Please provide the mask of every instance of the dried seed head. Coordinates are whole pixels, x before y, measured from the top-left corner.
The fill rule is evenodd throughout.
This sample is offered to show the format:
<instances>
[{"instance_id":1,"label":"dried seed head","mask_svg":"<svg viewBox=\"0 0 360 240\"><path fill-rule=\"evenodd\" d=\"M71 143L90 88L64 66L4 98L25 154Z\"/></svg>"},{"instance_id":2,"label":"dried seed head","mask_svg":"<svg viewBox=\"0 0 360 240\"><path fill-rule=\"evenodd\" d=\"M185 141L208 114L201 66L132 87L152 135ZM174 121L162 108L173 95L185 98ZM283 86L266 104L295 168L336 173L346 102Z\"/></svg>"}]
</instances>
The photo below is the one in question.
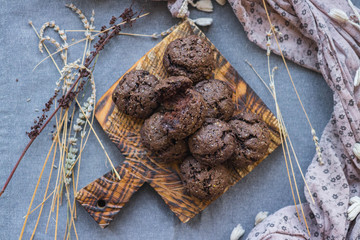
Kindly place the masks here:
<instances>
[{"instance_id":1,"label":"dried seed head","mask_svg":"<svg viewBox=\"0 0 360 240\"><path fill-rule=\"evenodd\" d=\"M79 114L79 118L81 119L85 119L85 117L81 111Z\"/></svg>"},{"instance_id":2,"label":"dried seed head","mask_svg":"<svg viewBox=\"0 0 360 240\"><path fill-rule=\"evenodd\" d=\"M331 17L337 21L343 23L349 21L349 19L347 15L344 11L341 10L336 8L332 8L334 9L331 9L329 14L330 16Z\"/></svg>"},{"instance_id":3,"label":"dried seed head","mask_svg":"<svg viewBox=\"0 0 360 240\"><path fill-rule=\"evenodd\" d=\"M264 211L260 211L256 216L255 219L255 226L261 222L268 216L269 212Z\"/></svg>"},{"instance_id":4,"label":"dried seed head","mask_svg":"<svg viewBox=\"0 0 360 240\"><path fill-rule=\"evenodd\" d=\"M74 4L69 4L65 6L69 8L74 12L77 13L81 21L83 22L85 29L88 29L89 27L88 21L86 17L82 12L81 10L77 8Z\"/></svg>"},{"instance_id":5,"label":"dried seed head","mask_svg":"<svg viewBox=\"0 0 360 240\"><path fill-rule=\"evenodd\" d=\"M152 38L157 39L159 36L159 34L157 33L153 33L151 36Z\"/></svg>"},{"instance_id":6,"label":"dried seed head","mask_svg":"<svg viewBox=\"0 0 360 240\"><path fill-rule=\"evenodd\" d=\"M311 132L311 134L314 136L316 136L316 132L312 127Z\"/></svg>"},{"instance_id":7,"label":"dried seed head","mask_svg":"<svg viewBox=\"0 0 360 240\"><path fill-rule=\"evenodd\" d=\"M76 122L79 126L80 124L80 126L85 124L85 121L79 118L76 120Z\"/></svg>"},{"instance_id":8,"label":"dried seed head","mask_svg":"<svg viewBox=\"0 0 360 240\"><path fill-rule=\"evenodd\" d=\"M354 79L354 86L356 87L360 85L360 67L356 72Z\"/></svg>"},{"instance_id":9,"label":"dried seed head","mask_svg":"<svg viewBox=\"0 0 360 240\"><path fill-rule=\"evenodd\" d=\"M78 150L78 149L71 146L70 149L70 153L75 154L77 154ZM75 158L75 157L74 156L74 158Z\"/></svg>"},{"instance_id":10,"label":"dried seed head","mask_svg":"<svg viewBox=\"0 0 360 240\"><path fill-rule=\"evenodd\" d=\"M86 131L82 131L81 134L81 138L84 138L85 137Z\"/></svg>"},{"instance_id":11,"label":"dried seed head","mask_svg":"<svg viewBox=\"0 0 360 240\"><path fill-rule=\"evenodd\" d=\"M82 129L82 127L77 124L76 123L73 127L74 131L77 132L81 131Z\"/></svg>"},{"instance_id":12,"label":"dried seed head","mask_svg":"<svg viewBox=\"0 0 360 240\"><path fill-rule=\"evenodd\" d=\"M242 236L244 235L245 231L241 225L242 224L238 224L233 230L230 237L230 240L237 240Z\"/></svg>"},{"instance_id":13,"label":"dried seed head","mask_svg":"<svg viewBox=\"0 0 360 240\"><path fill-rule=\"evenodd\" d=\"M213 19L211 18L198 18L194 20L195 24L199 26L209 26L213 23Z\"/></svg>"},{"instance_id":14,"label":"dried seed head","mask_svg":"<svg viewBox=\"0 0 360 240\"><path fill-rule=\"evenodd\" d=\"M360 197L356 196L355 196L351 198L350 197L350 202L349 200L350 206L347 211L348 216L348 220L351 221L355 220L358 215L359 215L360 211Z\"/></svg>"},{"instance_id":15,"label":"dried seed head","mask_svg":"<svg viewBox=\"0 0 360 240\"><path fill-rule=\"evenodd\" d=\"M355 143L353 149L352 149L355 156L359 159L360 159L360 143Z\"/></svg>"},{"instance_id":16,"label":"dried seed head","mask_svg":"<svg viewBox=\"0 0 360 240\"><path fill-rule=\"evenodd\" d=\"M65 178L64 182L65 182L66 185L69 185L71 182L72 181L71 178Z\"/></svg>"},{"instance_id":17,"label":"dried seed head","mask_svg":"<svg viewBox=\"0 0 360 240\"><path fill-rule=\"evenodd\" d=\"M88 120L91 116L91 112L86 112L85 115L85 116Z\"/></svg>"},{"instance_id":18,"label":"dried seed head","mask_svg":"<svg viewBox=\"0 0 360 240\"><path fill-rule=\"evenodd\" d=\"M66 43L65 42L62 46L64 50L68 50L69 45Z\"/></svg>"},{"instance_id":19,"label":"dried seed head","mask_svg":"<svg viewBox=\"0 0 360 240\"><path fill-rule=\"evenodd\" d=\"M77 141L77 138L73 137L69 138L69 144L74 145L76 145Z\"/></svg>"}]
</instances>

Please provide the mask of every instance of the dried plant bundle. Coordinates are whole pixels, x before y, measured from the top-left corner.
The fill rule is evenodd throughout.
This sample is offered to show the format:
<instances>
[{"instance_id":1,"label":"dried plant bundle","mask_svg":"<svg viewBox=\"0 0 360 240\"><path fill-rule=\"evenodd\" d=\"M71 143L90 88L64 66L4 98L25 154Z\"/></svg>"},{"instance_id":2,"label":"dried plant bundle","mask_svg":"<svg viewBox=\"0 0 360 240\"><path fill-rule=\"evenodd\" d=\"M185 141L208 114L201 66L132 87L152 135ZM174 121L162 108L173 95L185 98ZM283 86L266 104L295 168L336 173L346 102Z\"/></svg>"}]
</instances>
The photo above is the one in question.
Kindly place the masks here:
<instances>
[{"instance_id":1,"label":"dried plant bundle","mask_svg":"<svg viewBox=\"0 0 360 240\"><path fill-rule=\"evenodd\" d=\"M51 202L50 210L47 218L46 233L53 214L55 219L55 234L53 238L57 239L58 234L59 212L60 206L64 199L67 213L66 228L63 239L69 239L73 232L77 240L78 237L75 224L76 212L75 195L77 191L82 154L91 132L95 135L109 162L117 178L121 179L93 127L96 97L96 87L93 72L99 53L113 36L120 35L121 27L126 24L130 26L139 18L147 15L140 16L129 7L118 17L112 17L108 28L103 26L100 31L95 31L95 11L92 11L89 21L84 13L73 4L65 5L77 14L83 24L85 38L71 44L67 43L67 30L61 28L53 21L49 21L43 24L38 32L32 21L28 21L39 39L38 48L41 53L46 52L61 76L56 82L53 94L42 110L42 115L36 119L28 134L30 140L21 155L0 193L1 197L20 162L31 145L53 118L56 119L52 136L52 144L48 152L33 193L19 238L23 238L26 226L30 215L38 210L38 215L30 239L34 238L46 202ZM45 189L39 205L32 209L45 168L50 165L50 170ZM84 50L82 56L72 62L68 61L68 52L69 48L84 41ZM58 34L60 42L52 37L45 35L48 28ZM63 66L61 69L53 57L59 52ZM46 43L54 45L56 49L55 53L50 53ZM91 50L95 37L99 37L93 49ZM50 115L47 114L51 109L53 105L55 109ZM55 181L55 186L50 185L50 181ZM80 91L84 93L82 99L79 95ZM145 33L136 35L145 36ZM90 91L86 90L90 85ZM116 23L119 19L123 21ZM136 34L128 34L134 36Z\"/></svg>"}]
</instances>

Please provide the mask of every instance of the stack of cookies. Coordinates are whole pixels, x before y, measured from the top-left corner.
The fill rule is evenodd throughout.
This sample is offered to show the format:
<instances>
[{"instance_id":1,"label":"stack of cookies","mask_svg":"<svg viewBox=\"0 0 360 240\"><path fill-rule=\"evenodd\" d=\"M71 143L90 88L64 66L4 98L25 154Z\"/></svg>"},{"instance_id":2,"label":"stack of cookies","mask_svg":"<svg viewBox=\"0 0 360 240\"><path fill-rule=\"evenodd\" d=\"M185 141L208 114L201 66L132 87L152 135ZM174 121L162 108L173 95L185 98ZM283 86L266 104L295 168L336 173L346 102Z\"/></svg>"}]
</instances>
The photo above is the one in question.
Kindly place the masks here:
<instances>
[{"instance_id":1,"label":"stack of cookies","mask_svg":"<svg viewBox=\"0 0 360 240\"><path fill-rule=\"evenodd\" d=\"M234 116L235 106L232 100L233 91L226 82L211 78L215 67L214 53L209 43L204 39L194 35L184 38L176 39L168 45L163 58L164 67L171 77L164 79L158 79L147 71L139 70L128 72L119 83L114 92L112 98L119 110L128 115L145 120L140 132L141 136L141 142L155 160L167 163L180 163L180 176L188 193L200 199L212 199L220 195L231 183L229 167L243 168L264 157L267 153L270 141L270 134L267 125L255 114L248 112L243 112Z\"/></svg>"}]
</instances>

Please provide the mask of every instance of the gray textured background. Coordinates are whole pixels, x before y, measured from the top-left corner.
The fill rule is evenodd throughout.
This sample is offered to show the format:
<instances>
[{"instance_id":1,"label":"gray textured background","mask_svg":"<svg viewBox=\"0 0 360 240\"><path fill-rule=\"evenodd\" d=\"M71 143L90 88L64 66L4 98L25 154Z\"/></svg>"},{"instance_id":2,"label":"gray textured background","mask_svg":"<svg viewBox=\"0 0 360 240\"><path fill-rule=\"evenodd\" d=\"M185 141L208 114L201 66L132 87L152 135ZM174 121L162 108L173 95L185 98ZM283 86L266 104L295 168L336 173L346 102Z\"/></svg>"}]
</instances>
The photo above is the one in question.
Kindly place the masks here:
<instances>
[{"instance_id":1,"label":"gray textured background","mask_svg":"<svg viewBox=\"0 0 360 240\"><path fill-rule=\"evenodd\" d=\"M107 229L101 229L80 206L78 210L77 231L81 239L228 239L233 227L239 223L243 225L248 233L253 227L255 215L260 211L272 212L293 203L284 162L280 148L279 148L246 177L197 216L186 224L181 223L155 192L146 183L133 197ZM82 29L82 25L76 15L64 7L65 1L8 1L0 0L0 97L0 154L0 181L1 187L29 139L25 134L37 114L34 109L41 109L52 93L59 74L49 59L32 72L33 67L46 56L37 50L38 39L27 22L30 18L38 30L45 21L54 20L64 29ZM243 60L248 59L263 77L267 77L265 52L247 40L242 27L234 15L229 5L222 7L215 4L214 13L209 14L192 10L191 18L210 16L214 18L214 25L203 30L208 37L270 108L274 111L274 104L268 92L252 71ZM18 238L32 193L46 155L51 143L49 134L53 127L49 127L35 142L24 158L6 192L0 199L0 239L14 239ZM95 79L97 83L97 96L100 97L123 73L160 40L145 38L120 36L112 41L101 54L95 72ZM276 75L277 88L282 111L303 169L306 170L315 152L310 131L280 58L272 55L272 63L280 67ZM320 136L332 112L332 94L320 75L293 64L289 63L292 74L314 127ZM148 17L139 20L132 28L125 31L150 34L163 31L177 22L168 12L165 3L137 2L135 8L143 8L151 13ZM91 136L83 156L79 186L83 187L109 170L105 163L105 156L94 136ZM98 28L107 23L111 15L117 15L132 2L111 0L93 1L89 0L73 2L89 16L93 7L96 12L95 24ZM96 123L95 128L113 161L117 163L121 162L122 156ZM35 239L53 239L54 221L51 222L48 234L44 233L49 205L46 204ZM66 215L66 208L61 206L59 220L59 236L63 237ZM31 234L37 215L31 215L25 232L26 240ZM78 58L83 45L70 49L70 61ZM42 181L34 206L39 205L41 193L45 190L45 181ZM303 183L297 170L297 179L303 200ZM83 38L82 34L68 34L68 38ZM47 179L48 168L42 178Z\"/></svg>"}]
</instances>

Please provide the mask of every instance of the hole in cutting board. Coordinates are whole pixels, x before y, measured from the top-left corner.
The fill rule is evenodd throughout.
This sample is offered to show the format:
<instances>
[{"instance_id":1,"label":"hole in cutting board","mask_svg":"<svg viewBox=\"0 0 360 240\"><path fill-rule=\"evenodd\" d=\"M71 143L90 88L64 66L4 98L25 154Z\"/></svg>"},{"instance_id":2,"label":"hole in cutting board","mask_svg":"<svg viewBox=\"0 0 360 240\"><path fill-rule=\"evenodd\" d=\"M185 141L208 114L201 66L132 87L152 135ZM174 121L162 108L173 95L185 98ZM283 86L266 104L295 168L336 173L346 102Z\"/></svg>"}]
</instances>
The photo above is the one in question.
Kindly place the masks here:
<instances>
[{"instance_id":1,"label":"hole in cutting board","mask_svg":"<svg viewBox=\"0 0 360 240\"><path fill-rule=\"evenodd\" d=\"M102 199L99 199L97 202L97 207L103 209L101 208L105 208L106 204L106 201Z\"/></svg>"}]
</instances>

